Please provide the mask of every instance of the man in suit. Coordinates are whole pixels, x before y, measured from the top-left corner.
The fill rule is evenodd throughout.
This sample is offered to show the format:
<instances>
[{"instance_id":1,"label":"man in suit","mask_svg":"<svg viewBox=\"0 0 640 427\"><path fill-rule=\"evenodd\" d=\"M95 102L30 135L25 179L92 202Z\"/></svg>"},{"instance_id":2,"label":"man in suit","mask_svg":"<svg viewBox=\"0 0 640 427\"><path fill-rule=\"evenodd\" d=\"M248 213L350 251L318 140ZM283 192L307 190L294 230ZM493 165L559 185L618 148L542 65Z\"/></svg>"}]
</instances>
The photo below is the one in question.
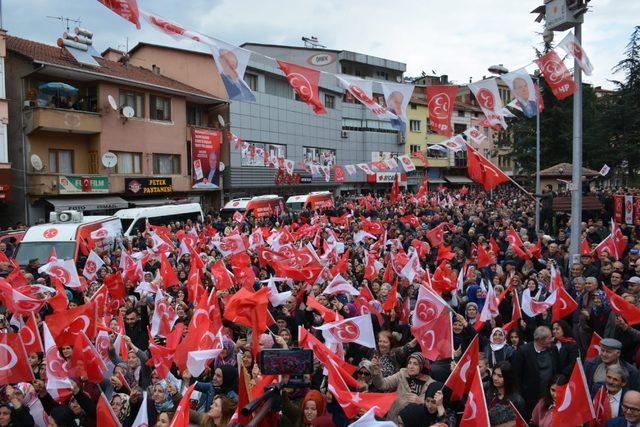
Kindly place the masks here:
<instances>
[{"instance_id":1,"label":"man in suit","mask_svg":"<svg viewBox=\"0 0 640 427\"><path fill-rule=\"evenodd\" d=\"M620 358L622 346L621 342L615 339L607 338L602 340L600 344L601 348L600 355L587 361L584 366L585 374L589 387L592 387L594 383L603 382L606 380L606 367L612 365L619 365L627 372L629 389L634 390L638 390L639 386L639 374L637 368L630 364Z\"/></svg>"},{"instance_id":2,"label":"man in suit","mask_svg":"<svg viewBox=\"0 0 640 427\"><path fill-rule=\"evenodd\" d=\"M611 419L606 422L606 427L640 427L640 393L633 390L629 390L624 394L621 410L621 416Z\"/></svg>"},{"instance_id":3,"label":"man in suit","mask_svg":"<svg viewBox=\"0 0 640 427\"><path fill-rule=\"evenodd\" d=\"M600 383L596 383L591 389L591 397L593 398L601 387L605 387L611 411L611 417L614 418L622 415L621 405L622 403L623 397L628 390L626 386L628 381L627 372L618 365L611 365L606 368L606 380L604 384Z\"/></svg>"},{"instance_id":4,"label":"man in suit","mask_svg":"<svg viewBox=\"0 0 640 427\"><path fill-rule=\"evenodd\" d=\"M534 341L521 346L514 359L514 371L518 374L521 394L527 405L527 413L522 416L529 417L533 409L542 395L545 387L554 375L559 374L558 361L558 353L557 349L553 344L552 331L546 326L538 326L534 332Z\"/></svg>"}]
</instances>

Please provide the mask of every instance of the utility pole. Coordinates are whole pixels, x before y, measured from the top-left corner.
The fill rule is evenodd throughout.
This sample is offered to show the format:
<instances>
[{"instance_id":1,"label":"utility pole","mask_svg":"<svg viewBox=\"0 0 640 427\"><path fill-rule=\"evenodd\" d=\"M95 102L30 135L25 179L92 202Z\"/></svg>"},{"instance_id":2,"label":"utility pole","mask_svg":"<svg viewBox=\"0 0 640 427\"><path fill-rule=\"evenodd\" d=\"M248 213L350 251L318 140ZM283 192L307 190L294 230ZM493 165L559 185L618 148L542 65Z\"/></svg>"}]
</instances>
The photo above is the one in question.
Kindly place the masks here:
<instances>
[{"instance_id":1,"label":"utility pole","mask_svg":"<svg viewBox=\"0 0 640 427\"><path fill-rule=\"evenodd\" d=\"M540 106L536 104L536 171L535 190L535 194L537 195L541 194L540 159L540 149L541 151L540 142ZM538 233L540 229L540 200L536 199L535 204L535 229ZM539 75L536 79L537 86L536 90L540 91L540 79Z\"/></svg>"},{"instance_id":2,"label":"utility pole","mask_svg":"<svg viewBox=\"0 0 640 427\"><path fill-rule=\"evenodd\" d=\"M572 170L571 217L571 227L570 254L572 258L572 262L579 262L579 251L581 235L582 211L582 144L583 140L582 133L582 72L578 60L574 58L574 79L577 87L576 91L573 95L573 125ZM582 35L581 26L581 22L575 25L575 33L576 41L581 44Z\"/></svg>"}]
</instances>

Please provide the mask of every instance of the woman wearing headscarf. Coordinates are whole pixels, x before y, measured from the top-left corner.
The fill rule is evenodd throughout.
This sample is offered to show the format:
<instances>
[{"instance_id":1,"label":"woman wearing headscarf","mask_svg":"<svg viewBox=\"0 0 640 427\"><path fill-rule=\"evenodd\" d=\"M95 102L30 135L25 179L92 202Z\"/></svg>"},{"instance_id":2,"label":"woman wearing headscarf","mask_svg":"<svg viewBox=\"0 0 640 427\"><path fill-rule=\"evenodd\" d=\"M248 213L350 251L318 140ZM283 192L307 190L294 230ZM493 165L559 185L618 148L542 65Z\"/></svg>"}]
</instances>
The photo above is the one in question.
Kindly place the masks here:
<instances>
[{"instance_id":1,"label":"woman wearing headscarf","mask_svg":"<svg viewBox=\"0 0 640 427\"><path fill-rule=\"evenodd\" d=\"M218 368L225 365L236 367L237 363L237 358L235 352L235 344L232 340L223 335L222 340L223 349L214 361L214 368Z\"/></svg>"},{"instance_id":2,"label":"woman wearing headscarf","mask_svg":"<svg viewBox=\"0 0 640 427\"><path fill-rule=\"evenodd\" d=\"M283 415L288 421L285 425L297 427L324 425L328 422L328 425L332 425L331 417L326 412L326 402L320 391L312 389L307 392L300 407L293 404L289 398L288 392L283 393Z\"/></svg>"},{"instance_id":3,"label":"woman wearing headscarf","mask_svg":"<svg viewBox=\"0 0 640 427\"><path fill-rule=\"evenodd\" d=\"M385 330L379 332L377 341L378 347L374 354L378 359L380 366L382 376L387 377L397 373L400 368L405 362L406 357L417 345L417 340L415 339L401 347L395 347L396 341L393 332Z\"/></svg>"},{"instance_id":4,"label":"woman wearing headscarf","mask_svg":"<svg viewBox=\"0 0 640 427\"><path fill-rule=\"evenodd\" d=\"M123 393L115 393L111 396L110 403L111 407L115 415L121 424L125 427L131 425L134 419L131 414L130 399L128 395Z\"/></svg>"},{"instance_id":5,"label":"woman wearing headscarf","mask_svg":"<svg viewBox=\"0 0 640 427\"><path fill-rule=\"evenodd\" d=\"M474 302L468 302L465 306L465 319L466 319L469 326L473 326L475 323L479 318L479 311L478 304Z\"/></svg>"},{"instance_id":6,"label":"woman wearing headscarf","mask_svg":"<svg viewBox=\"0 0 640 427\"><path fill-rule=\"evenodd\" d=\"M502 361L511 361L515 354L515 350L509 344L507 346L506 335L503 329L499 327L497 327L492 330L489 340L489 344L485 348L485 352L490 368L492 368Z\"/></svg>"},{"instance_id":7,"label":"woman wearing headscarf","mask_svg":"<svg viewBox=\"0 0 640 427\"><path fill-rule=\"evenodd\" d=\"M151 386L149 391L150 397L147 401L147 412L149 421L149 425L155 424L160 414L164 413L173 414L179 403L181 397L175 385L165 380L160 380L155 385Z\"/></svg>"},{"instance_id":8,"label":"woman wearing headscarf","mask_svg":"<svg viewBox=\"0 0 640 427\"><path fill-rule=\"evenodd\" d=\"M8 399L8 403L0 403L0 427L31 427L35 426L34 419L30 413L29 407L24 402L24 397L23 393L20 389L9 386L8 385L5 391Z\"/></svg>"},{"instance_id":9,"label":"woman wearing headscarf","mask_svg":"<svg viewBox=\"0 0 640 427\"><path fill-rule=\"evenodd\" d=\"M398 392L398 397L391 407L387 416L388 420L395 420L400 410L410 403L424 403L424 393L429 384L435 382L428 373L427 361L420 352L414 352L408 358L406 368L402 368L399 372L387 377L381 375L379 360L375 356L372 361L372 382L375 388L382 392Z\"/></svg>"},{"instance_id":10,"label":"woman wearing headscarf","mask_svg":"<svg viewBox=\"0 0 640 427\"><path fill-rule=\"evenodd\" d=\"M238 371L237 367L229 365L222 365L214 370L213 378L211 382L204 382L196 381L195 386L195 390L203 393L205 400L204 411L208 412L215 396L222 395L237 403L238 399L237 389Z\"/></svg>"},{"instance_id":11,"label":"woman wearing headscarf","mask_svg":"<svg viewBox=\"0 0 640 427\"><path fill-rule=\"evenodd\" d=\"M415 427L430 426L438 423L451 427L456 427L456 413L449 409L445 409L444 402L444 396L442 392L443 384L438 382L434 382L429 385L426 390L424 405L412 403L406 406L400 411L396 420L398 426Z\"/></svg>"},{"instance_id":12,"label":"woman wearing headscarf","mask_svg":"<svg viewBox=\"0 0 640 427\"><path fill-rule=\"evenodd\" d=\"M45 417L44 409L39 399L36 391L32 384L24 382L25 383L19 383L15 385L15 389L22 393L22 404L28 408L31 415L34 419L35 425L38 427L45 427L47 424Z\"/></svg>"},{"instance_id":13,"label":"woman wearing headscarf","mask_svg":"<svg viewBox=\"0 0 640 427\"><path fill-rule=\"evenodd\" d=\"M592 304L590 308L583 308L581 312L581 320L594 332L601 336L604 336L604 331L611 313L611 309L608 298L603 290L595 290L592 294Z\"/></svg>"}]
</instances>

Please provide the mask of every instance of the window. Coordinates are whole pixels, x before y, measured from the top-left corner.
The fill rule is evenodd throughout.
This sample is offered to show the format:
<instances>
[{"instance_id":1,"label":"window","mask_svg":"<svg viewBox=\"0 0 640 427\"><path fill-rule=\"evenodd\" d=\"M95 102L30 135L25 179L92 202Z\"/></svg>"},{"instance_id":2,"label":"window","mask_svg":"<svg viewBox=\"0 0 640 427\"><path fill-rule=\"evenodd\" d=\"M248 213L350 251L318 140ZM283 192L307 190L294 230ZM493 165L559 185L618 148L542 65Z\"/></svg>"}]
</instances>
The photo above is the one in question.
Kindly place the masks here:
<instances>
[{"instance_id":1,"label":"window","mask_svg":"<svg viewBox=\"0 0 640 427\"><path fill-rule=\"evenodd\" d=\"M323 166L331 166L335 165L336 161L336 151L332 149L309 147L303 147L303 159L304 163L309 165L311 164Z\"/></svg>"},{"instance_id":2,"label":"window","mask_svg":"<svg viewBox=\"0 0 640 427\"><path fill-rule=\"evenodd\" d=\"M248 143L247 147L242 149L241 156L241 162L242 166L265 166L265 153L268 159L275 157L280 158L287 158L287 149L286 145L245 141Z\"/></svg>"},{"instance_id":3,"label":"window","mask_svg":"<svg viewBox=\"0 0 640 427\"><path fill-rule=\"evenodd\" d=\"M467 130L467 126L463 124L454 124L454 134L460 134L466 131Z\"/></svg>"},{"instance_id":4,"label":"window","mask_svg":"<svg viewBox=\"0 0 640 427\"><path fill-rule=\"evenodd\" d=\"M120 174L138 174L142 173L141 166L141 153L123 152L116 152L117 160L116 168L115 169L115 173Z\"/></svg>"},{"instance_id":5,"label":"window","mask_svg":"<svg viewBox=\"0 0 640 427\"><path fill-rule=\"evenodd\" d=\"M180 155L170 154L153 154L153 174L170 175L178 175L181 173L180 160Z\"/></svg>"},{"instance_id":6,"label":"window","mask_svg":"<svg viewBox=\"0 0 640 427\"><path fill-rule=\"evenodd\" d=\"M120 107L129 106L134 110L134 117L140 118L144 118L144 95L140 93L131 91L120 90L119 96L120 98Z\"/></svg>"},{"instance_id":7,"label":"window","mask_svg":"<svg viewBox=\"0 0 640 427\"><path fill-rule=\"evenodd\" d=\"M435 133L431 128L430 118L427 118L426 121L426 132L429 134L431 134Z\"/></svg>"},{"instance_id":8,"label":"window","mask_svg":"<svg viewBox=\"0 0 640 427\"><path fill-rule=\"evenodd\" d=\"M152 120L167 121L171 121L171 102L170 98L162 97L154 95L149 95L150 105L150 117Z\"/></svg>"},{"instance_id":9,"label":"window","mask_svg":"<svg viewBox=\"0 0 640 427\"><path fill-rule=\"evenodd\" d=\"M326 108L334 109L335 107L335 96L331 95L325 94L324 99L324 104Z\"/></svg>"},{"instance_id":10,"label":"window","mask_svg":"<svg viewBox=\"0 0 640 427\"><path fill-rule=\"evenodd\" d=\"M411 102L410 107L412 110L416 110L417 108L417 104L413 103L412 104Z\"/></svg>"},{"instance_id":11,"label":"window","mask_svg":"<svg viewBox=\"0 0 640 427\"><path fill-rule=\"evenodd\" d=\"M467 167L467 152L466 150L462 150L454 153L455 165L455 167Z\"/></svg>"},{"instance_id":12,"label":"window","mask_svg":"<svg viewBox=\"0 0 640 427\"><path fill-rule=\"evenodd\" d=\"M276 96L289 99L295 99L295 93L290 85L286 79L278 78L271 76L265 76L264 82L265 84L265 93Z\"/></svg>"},{"instance_id":13,"label":"window","mask_svg":"<svg viewBox=\"0 0 640 427\"><path fill-rule=\"evenodd\" d=\"M413 156L413 153L420 152L421 150L421 146L418 144L413 144L411 145L410 146L410 152Z\"/></svg>"},{"instance_id":14,"label":"window","mask_svg":"<svg viewBox=\"0 0 640 427\"><path fill-rule=\"evenodd\" d=\"M3 123L0 123L0 163L8 163L8 148L7 129L7 125ZM2 59L0 57L0 62Z\"/></svg>"},{"instance_id":15,"label":"window","mask_svg":"<svg viewBox=\"0 0 640 427\"><path fill-rule=\"evenodd\" d=\"M463 110L457 110L457 113L458 117L465 117L465 111Z\"/></svg>"},{"instance_id":16,"label":"window","mask_svg":"<svg viewBox=\"0 0 640 427\"><path fill-rule=\"evenodd\" d=\"M362 120L356 119L347 118L343 118L342 121L342 129L344 130L348 130L357 131L362 130Z\"/></svg>"},{"instance_id":17,"label":"window","mask_svg":"<svg viewBox=\"0 0 640 427\"><path fill-rule=\"evenodd\" d=\"M245 72L244 80L247 85L251 90L252 91L257 91L258 87L258 76L254 74L246 73Z\"/></svg>"},{"instance_id":18,"label":"window","mask_svg":"<svg viewBox=\"0 0 640 427\"><path fill-rule=\"evenodd\" d=\"M61 150L49 149L49 171L53 173L57 173L66 174L73 173L73 151L69 150Z\"/></svg>"},{"instance_id":19,"label":"window","mask_svg":"<svg viewBox=\"0 0 640 427\"><path fill-rule=\"evenodd\" d=\"M187 124L195 126L205 126L204 120L205 114L205 110L203 106L199 105L187 105L186 109L187 117Z\"/></svg>"},{"instance_id":20,"label":"window","mask_svg":"<svg viewBox=\"0 0 640 427\"><path fill-rule=\"evenodd\" d=\"M421 122L418 120L410 120L410 130L413 132L420 132L420 126Z\"/></svg>"}]
</instances>

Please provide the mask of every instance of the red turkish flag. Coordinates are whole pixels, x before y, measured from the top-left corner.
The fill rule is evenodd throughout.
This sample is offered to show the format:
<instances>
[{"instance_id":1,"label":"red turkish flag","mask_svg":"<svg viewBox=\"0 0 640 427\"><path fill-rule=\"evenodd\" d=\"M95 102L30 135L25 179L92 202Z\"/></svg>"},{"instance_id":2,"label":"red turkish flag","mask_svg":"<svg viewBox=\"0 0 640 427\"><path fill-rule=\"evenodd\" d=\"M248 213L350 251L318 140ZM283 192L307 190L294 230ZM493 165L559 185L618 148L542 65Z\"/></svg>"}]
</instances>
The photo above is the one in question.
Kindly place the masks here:
<instances>
[{"instance_id":1,"label":"red turkish flag","mask_svg":"<svg viewBox=\"0 0 640 427\"><path fill-rule=\"evenodd\" d=\"M590 247L589 242L585 239L583 239L580 245L580 255L591 255L592 251Z\"/></svg>"},{"instance_id":2,"label":"red turkish flag","mask_svg":"<svg viewBox=\"0 0 640 427\"><path fill-rule=\"evenodd\" d=\"M606 286L602 286L609 299L612 310L618 315L622 317L631 327L640 323L640 308L622 298Z\"/></svg>"},{"instance_id":3,"label":"red turkish flag","mask_svg":"<svg viewBox=\"0 0 640 427\"><path fill-rule=\"evenodd\" d=\"M600 343L602 339L595 331L592 335L590 343L587 352L585 356L585 360L589 360L600 355L600 352L601 348Z\"/></svg>"},{"instance_id":4,"label":"red turkish flag","mask_svg":"<svg viewBox=\"0 0 640 427\"><path fill-rule=\"evenodd\" d=\"M374 235L380 235L384 234L385 230L385 229L381 222L379 221L375 221L369 220L366 218L362 218L362 222L363 230Z\"/></svg>"},{"instance_id":5,"label":"red turkish flag","mask_svg":"<svg viewBox=\"0 0 640 427\"><path fill-rule=\"evenodd\" d=\"M160 266L160 276L162 277L163 285L166 289L180 283L174 268L169 261L164 252L160 252L161 265Z\"/></svg>"},{"instance_id":6,"label":"red turkish flag","mask_svg":"<svg viewBox=\"0 0 640 427\"><path fill-rule=\"evenodd\" d=\"M411 246L415 248L418 253L419 259L424 260L429 253L431 249L428 243L417 239L413 239L411 243Z\"/></svg>"},{"instance_id":7,"label":"red turkish flag","mask_svg":"<svg viewBox=\"0 0 640 427\"><path fill-rule=\"evenodd\" d=\"M489 240L490 247L496 257L498 257L500 253L500 248L495 239L492 235Z\"/></svg>"},{"instance_id":8,"label":"red turkish flag","mask_svg":"<svg viewBox=\"0 0 640 427\"><path fill-rule=\"evenodd\" d=\"M223 261L219 259L211 268L211 272L213 276L214 280L214 285L217 291L222 291L228 289L233 286L235 279L233 275L226 267Z\"/></svg>"},{"instance_id":9,"label":"red turkish flag","mask_svg":"<svg viewBox=\"0 0 640 427\"><path fill-rule=\"evenodd\" d=\"M112 409L104 394L101 391L96 407L96 411L97 427L123 427L115 414Z\"/></svg>"},{"instance_id":10,"label":"red turkish flag","mask_svg":"<svg viewBox=\"0 0 640 427\"><path fill-rule=\"evenodd\" d=\"M427 238L433 247L438 247L442 242L445 228L447 224L443 222L439 224L434 228L428 231L426 235Z\"/></svg>"},{"instance_id":11,"label":"red turkish flag","mask_svg":"<svg viewBox=\"0 0 640 427\"><path fill-rule=\"evenodd\" d=\"M277 60L278 65L285 75L288 81L298 96L311 107L316 114L326 114L326 109L320 101L318 95L318 86L320 75L319 71L288 62Z\"/></svg>"},{"instance_id":12,"label":"red turkish flag","mask_svg":"<svg viewBox=\"0 0 640 427\"><path fill-rule=\"evenodd\" d=\"M477 249L477 267L479 268L483 268L492 264L496 262L495 261L484 248L483 244L478 244Z\"/></svg>"},{"instance_id":13,"label":"red turkish flag","mask_svg":"<svg viewBox=\"0 0 640 427\"><path fill-rule=\"evenodd\" d=\"M139 17L139 12L136 0L97 0L102 4L123 18L130 22L134 24L139 31L141 28Z\"/></svg>"},{"instance_id":14,"label":"red turkish flag","mask_svg":"<svg viewBox=\"0 0 640 427\"><path fill-rule=\"evenodd\" d=\"M559 386L556 395L556 406L553 406L552 427L580 425L593 421L595 418L595 413L590 396L585 376L580 359L577 359L568 383L562 386Z\"/></svg>"},{"instance_id":15,"label":"red turkish flag","mask_svg":"<svg viewBox=\"0 0 640 427\"><path fill-rule=\"evenodd\" d=\"M577 87L571 74L555 51L551 50L551 51L534 61L539 67L544 77L557 99L561 100L571 95L576 91Z\"/></svg>"},{"instance_id":16,"label":"red turkish flag","mask_svg":"<svg viewBox=\"0 0 640 427\"><path fill-rule=\"evenodd\" d=\"M452 116L458 88L456 85L433 85L426 87L426 96L428 104L430 126L432 130L441 135L449 137L453 136Z\"/></svg>"},{"instance_id":17,"label":"red turkish flag","mask_svg":"<svg viewBox=\"0 0 640 427\"><path fill-rule=\"evenodd\" d=\"M224 315L224 319L249 327L253 328L253 336L259 337L269 325L269 320L268 306L269 302L268 297L270 291L268 287L264 287L256 292L252 292L244 288L241 289L229 299ZM254 356L257 356L259 340L253 340L253 350Z\"/></svg>"},{"instance_id":18,"label":"red turkish flag","mask_svg":"<svg viewBox=\"0 0 640 427\"><path fill-rule=\"evenodd\" d=\"M44 352L44 349L40 335L35 318L35 314L30 312L27 316L27 320L25 324L21 327L19 333L25 346L25 348L28 354L33 353Z\"/></svg>"},{"instance_id":19,"label":"red turkish flag","mask_svg":"<svg viewBox=\"0 0 640 427\"><path fill-rule=\"evenodd\" d=\"M502 328L507 332L519 326L519 323L522 318L520 304L519 299L517 293L513 293L513 304L511 320L508 323L504 324Z\"/></svg>"},{"instance_id":20,"label":"red turkish flag","mask_svg":"<svg viewBox=\"0 0 640 427\"><path fill-rule=\"evenodd\" d=\"M443 311L434 321L426 323L420 326L411 326L411 332L420 344L423 355L430 360L436 360L453 358L453 336L451 316L448 311Z\"/></svg>"},{"instance_id":21,"label":"red turkish flag","mask_svg":"<svg viewBox=\"0 0 640 427\"><path fill-rule=\"evenodd\" d=\"M444 261L437 267L435 271L431 280L431 285L433 289L440 294L454 290L457 286L457 278L449 263Z\"/></svg>"},{"instance_id":22,"label":"red turkish flag","mask_svg":"<svg viewBox=\"0 0 640 427\"><path fill-rule=\"evenodd\" d=\"M346 177L345 174L344 168L340 166L336 165L335 165L333 169L334 171L334 180L337 182L344 182Z\"/></svg>"},{"instance_id":23,"label":"red turkish flag","mask_svg":"<svg viewBox=\"0 0 640 427\"><path fill-rule=\"evenodd\" d=\"M490 190L501 183L509 181L509 177L500 169L469 146L467 146L467 154L468 158L467 163L467 167L469 178L481 184L486 191Z\"/></svg>"},{"instance_id":24,"label":"red turkish flag","mask_svg":"<svg viewBox=\"0 0 640 427\"><path fill-rule=\"evenodd\" d=\"M459 426L462 427L489 427L490 425L488 411L482 383L481 375L479 370L476 366L464 411Z\"/></svg>"},{"instance_id":25,"label":"red turkish flag","mask_svg":"<svg viewBox=\"0 0 640 427\"><path fill-rule=\"evenodd\" d=\"M606 386L602 384L594 396L593 400L593 404L595 412L595 427L604 427L608 419L612 418L611 405L609 399L609 395Z\"/></svg>"},{"instance_id":26,"label":"red turkish flag","mask_svg":"<svg viewBox=\"0 0 640 427\"><path fill-rule=\"evenodd\" d=\"M529 425L525 420L513 403L509 399L509 405L511 408L516 417L515 423L516 421L515 427L528 427Z\"/></svg>"},{"instance_id":27,"label":"red turkish flag","mask_svg":"<svg viewBox=\"0 0 640 427\"><path fill-rule=\"evenodd\" d=\"M26 349L20 335L16 333L8 333L2 332L0 335L0 385L14 384L21 382L27 382L36 381L28 360Z\"/></svg>"},{"instance_id":28,"label":"red turkish flag","mask_svg":"<svg viewBox=\"0 0 640 427\"><path fill-rule=\"evenodd\" d=\"M524 245L523 241L519 235L512 226L511 226L508 232L506 239L509 243L509 244L520 248Z\"/></svg>"},{"instance_id":29,"label":"red turkish flag","mask_svg":"<svg viewBox=\"0 0 640 427\"><path fill-rule=\"evenodd\" d=\"M306 306L311 309L317 311L322 317L325 323L328 323L344 319L337 313L319 303L312 295L308 295L306 302Z\"/></svg>"},{"instance_id":30,"label":"red turkish flag","mask_svg":"<svg viewBox=\"0 0 640 427\"><path fill-rule=\"evenodd\" d=\"M552 322L562 319L570 315L578 308L578 304L576 302L566 291L563 286L558 286L556 290L557 290L556 300L552 308Z\"/></svg>"},{"instance_id":31,"label":"red turkish flag","mask_svg":"<svg viewBox=\"0 0 640 427\"><path fill-rule=\"evenodd\" d=\"M105 364L96 350L84 333L80 332L76 337L73 349L70 366L69 367L71 375L78 378L86 378L91 382L95 384L100 384L104 380L104 376L107 371Z\"/></svg>"},{"instance_id":32,"label":"red turkish flag","mask_svg":"<svg viewBox=\"0 0 640 427\"><path fill-rule=\"evenodd\" d=\"M122 299L126 297L126 292L120 271L104 276L104 284L106 288L108 293L112 298L117 299Z\"/></svg>"},{"instance_id":33,"label":"red turkish flag","mask_svg":"<svg viewBox=\"0 0 640 427\"><path fill-rule=\"evenodd\" d=\"M444 385L448 387L451 391L450 401L455 401L459 400L468 393L471 387L472 381L475 374L474 368L478 365L479 350L478 335L476 335L464 353L447 379Z\"/></svg>"},{"instance_id":34,"label":"red turkish flag","mask_svg":"<svg viewBox=\"0 0 640 427\"><path fill-rule=\"evenodd\" d=\"M46 316L46 321L52 336L59 346L74 346L76 335L82 331L91 339L95 338L96 332L96 305L94 301L89 303L57 313Z\"/></svg>"}]
</instances>

